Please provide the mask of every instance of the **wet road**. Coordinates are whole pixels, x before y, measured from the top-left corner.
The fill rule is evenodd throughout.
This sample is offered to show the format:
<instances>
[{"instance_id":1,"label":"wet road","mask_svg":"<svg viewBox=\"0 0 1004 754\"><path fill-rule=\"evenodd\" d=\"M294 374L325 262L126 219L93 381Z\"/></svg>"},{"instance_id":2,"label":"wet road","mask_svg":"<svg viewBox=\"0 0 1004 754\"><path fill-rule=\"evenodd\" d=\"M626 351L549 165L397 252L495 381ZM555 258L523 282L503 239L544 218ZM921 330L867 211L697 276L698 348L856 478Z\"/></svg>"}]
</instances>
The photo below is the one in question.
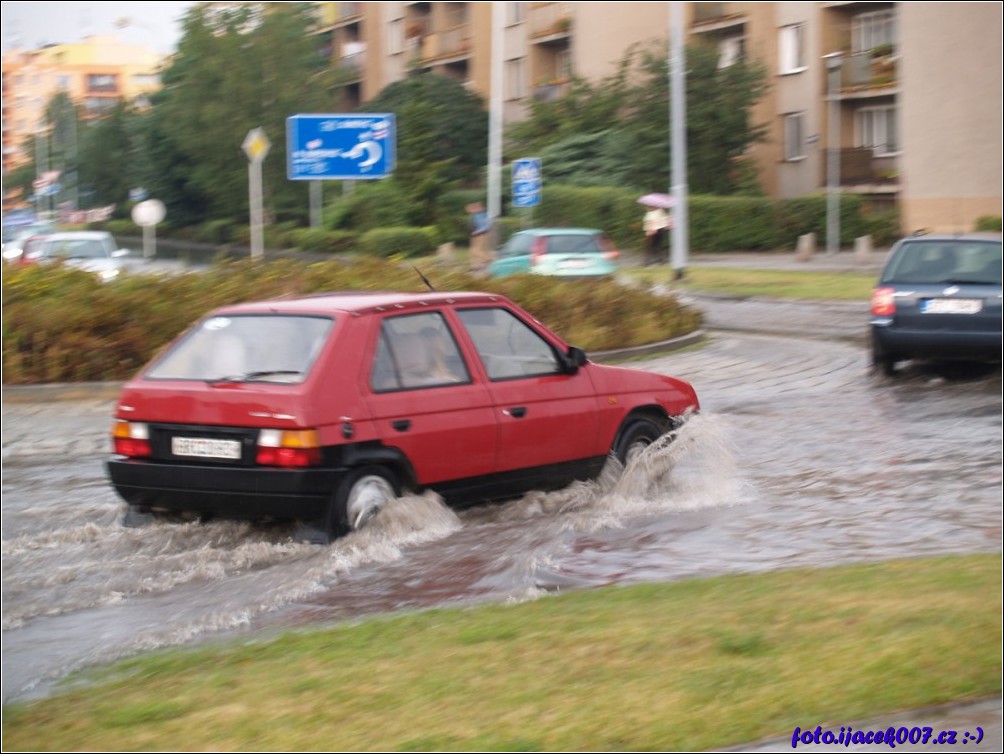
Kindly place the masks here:
<instances>
[{"instance_id":1,"label":"wet road","mask_svg":"<svg viewBox=\"0 0 1004 754\"><path fill-rule=\"evenodd\" d=\"M749 302L720 305L714 317L741 317L750 334L714 329L705 348L638 361L634 366L679 375L695 383L704 409L668 448L657 448L624 476L487 508L451 512L432 497L402 499L366 529L327 548L293 543L288 530L219 522L124 529L116 525L121 505L106 484L102 465L112 402L104 399L3 405L3 685L5 701L42 694L70 670L156 646L188 642L229 632L265 631L310 621L352 618L377 612L488 600L521 600L568 588L946 553L1001 551L1001 370L911 368L894 381L869 375L854 305L813 314L845 334L821 340L769 334L781 319L806 323L810 307Z\"/></svg>"}]
</instances>

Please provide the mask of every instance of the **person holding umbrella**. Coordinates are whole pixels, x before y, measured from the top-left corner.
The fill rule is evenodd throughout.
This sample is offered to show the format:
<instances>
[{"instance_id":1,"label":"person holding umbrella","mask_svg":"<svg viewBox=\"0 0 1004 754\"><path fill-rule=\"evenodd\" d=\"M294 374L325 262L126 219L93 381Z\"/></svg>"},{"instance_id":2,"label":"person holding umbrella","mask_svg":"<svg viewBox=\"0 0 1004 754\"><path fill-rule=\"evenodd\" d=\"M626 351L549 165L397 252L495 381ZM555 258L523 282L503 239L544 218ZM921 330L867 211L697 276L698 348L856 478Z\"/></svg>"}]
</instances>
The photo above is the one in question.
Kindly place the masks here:
<instances>
[{"instance_id":1,"label":"person holding umbrella","mask_svg":"<svg viewBox=\"0 0 1004 754\"><path fill-rule=\"evenodd\" d=\"M659 264L663 262L667 247L667 237L668 231L672 226L672 220L667 210L672 206L673 198L666 194L647 194L637 201L646 206L647 210L643 218L643 229L645 236L645 265Z\"/></svg>"}]
</instances>

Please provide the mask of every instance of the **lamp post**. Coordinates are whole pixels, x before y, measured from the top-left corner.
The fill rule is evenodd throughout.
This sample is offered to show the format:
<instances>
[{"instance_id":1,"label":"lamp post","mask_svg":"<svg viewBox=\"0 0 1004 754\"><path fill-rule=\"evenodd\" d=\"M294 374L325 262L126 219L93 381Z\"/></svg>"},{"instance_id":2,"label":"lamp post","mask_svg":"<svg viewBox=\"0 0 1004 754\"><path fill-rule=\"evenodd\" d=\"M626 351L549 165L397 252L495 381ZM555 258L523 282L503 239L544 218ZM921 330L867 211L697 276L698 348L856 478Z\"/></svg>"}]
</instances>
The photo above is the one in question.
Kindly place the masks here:
<instances>
[{"instance_id":1,"label":"lamp post","mask_svg":"<svg viewBox=\"0 0 1004 754\"><path fill-rule=\"evenodd\" d=\"M833 255L839 251L840 243L839 193L840 119L840 103L838 97L840 75L842 63L842 52L835 52L822 56L826 63L827 77L827 89L829 101L827 169L827 255Z\"/></svg>"}]
</instances>

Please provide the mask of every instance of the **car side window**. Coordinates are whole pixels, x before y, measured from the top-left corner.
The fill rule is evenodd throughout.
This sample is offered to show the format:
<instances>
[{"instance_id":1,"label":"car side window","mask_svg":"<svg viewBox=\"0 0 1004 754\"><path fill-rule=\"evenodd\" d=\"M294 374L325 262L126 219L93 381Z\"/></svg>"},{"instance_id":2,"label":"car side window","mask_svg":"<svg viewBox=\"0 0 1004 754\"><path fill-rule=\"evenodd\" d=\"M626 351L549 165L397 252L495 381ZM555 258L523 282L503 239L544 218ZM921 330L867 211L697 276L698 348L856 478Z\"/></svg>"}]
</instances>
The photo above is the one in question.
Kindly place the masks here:
<instances>
[{"instance_id":1,"label":"car side window","mask_svg":"<svg viewBox=\"0 0 1004 754\"><path fill-rule=\"evenodd\" d=\"M470 375L448 326L440 313L425 313L387 317L382 324L371 376L371 387L376 392L382 392L465 383L470 383Z\"/></svg>"},{"instance_id":2,"label":"car side window","mask_svg":"<svg viewBox=\"0 0 1004 754\"><path fill-rule=\"evenodd\" d=\"M562 373L561 366L553 347L534 330L508 310L500 308L459 309L458 314L474 344L489 376L493 381Z\"/></svg>"}]
</instances>

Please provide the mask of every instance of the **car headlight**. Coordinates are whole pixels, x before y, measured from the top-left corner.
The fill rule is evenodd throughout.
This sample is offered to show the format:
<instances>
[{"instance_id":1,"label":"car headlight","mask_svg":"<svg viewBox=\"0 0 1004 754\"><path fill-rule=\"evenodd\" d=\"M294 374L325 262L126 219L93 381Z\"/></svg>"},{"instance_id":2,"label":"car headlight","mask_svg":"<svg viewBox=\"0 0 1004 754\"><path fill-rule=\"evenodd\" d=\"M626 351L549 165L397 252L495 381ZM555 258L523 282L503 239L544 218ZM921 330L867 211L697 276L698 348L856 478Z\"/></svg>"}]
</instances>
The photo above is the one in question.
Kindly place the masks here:
<instances>
[{"instance_id":1,"label":"car headlight","mask_svg":"<svg viewBox=\"0 0 1004 754\"><path fill-rule=\"evenodd\" d=\"M110 281L116 278L119 274L119 269L109 269L107 270L103 270L98 274L102 280L106 282Z\"/></svg>"}]
</instances>

